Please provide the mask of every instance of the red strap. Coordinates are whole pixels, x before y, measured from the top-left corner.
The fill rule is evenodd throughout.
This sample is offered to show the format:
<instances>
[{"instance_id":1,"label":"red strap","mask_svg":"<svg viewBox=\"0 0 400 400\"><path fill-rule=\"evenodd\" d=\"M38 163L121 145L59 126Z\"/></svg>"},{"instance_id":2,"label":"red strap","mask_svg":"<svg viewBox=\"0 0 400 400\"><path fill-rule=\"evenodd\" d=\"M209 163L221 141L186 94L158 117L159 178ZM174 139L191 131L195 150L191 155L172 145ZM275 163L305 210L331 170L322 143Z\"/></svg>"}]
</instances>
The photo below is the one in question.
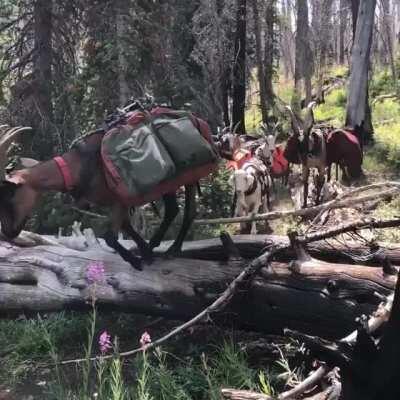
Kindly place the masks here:
<instances>
[{"instance_id":1,"label":"red strap","mask_svg":"<svg viewBox=\"0 0 400 400\"><path fill-rule=\"evenodd\" d=\"M64 180L66 191L71 191L74 187L73 179L71 174L70 169L63 157L59 156L53 158L59 168Z\"/></svg>"}]
</instances>

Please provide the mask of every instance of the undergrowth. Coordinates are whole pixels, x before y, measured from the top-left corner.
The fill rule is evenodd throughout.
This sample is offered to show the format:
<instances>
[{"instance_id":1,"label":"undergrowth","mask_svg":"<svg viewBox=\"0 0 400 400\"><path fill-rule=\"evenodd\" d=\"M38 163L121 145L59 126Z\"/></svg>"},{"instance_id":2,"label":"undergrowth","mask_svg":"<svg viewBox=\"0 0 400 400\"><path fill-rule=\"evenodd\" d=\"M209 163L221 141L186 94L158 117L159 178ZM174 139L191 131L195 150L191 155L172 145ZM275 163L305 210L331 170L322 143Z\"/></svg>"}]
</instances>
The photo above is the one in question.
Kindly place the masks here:
<instances>
[{"instance_id":1,"label":"undergrowth","mask_svg":"<svg viewBox=\"0 0 400 400\"><path fill-rule=\"evenodd\" d=\"M18 396L18 388L29 380L31 388L40 383L42 392L37 398L49 400L159 400L220 399L220 389L225 386L259 391L271 395L278 389L282 389L287 381L287 369L291 368L283 353L280 360L272 363L267 369L250 363L245 352L240 350L232 334L218 335L207 344L201 343L190 350L185 344L179 344L180 348L174 347L174 353L170 352L168 347L146 350L146 345L142 346L143 351L133 358L123 359L119 357L119 341L116 336L110 338L111 345L102 353L99 348L98 340L104 320L97 318L93 312L88 316L62 313L44 318L25 319L16 321L1 321L0 346L8 343L12 334L14 345L12 352L1 360L0 390L13 387ZM85 347L89 354L112 354L112 359L101 358L95 363L81 363L68 368L58 365L59 360L76 356L80 357L85 354ZM139 334L133 342L132 335L130 348L139 346Z\"/></svg>"}]
</instances>

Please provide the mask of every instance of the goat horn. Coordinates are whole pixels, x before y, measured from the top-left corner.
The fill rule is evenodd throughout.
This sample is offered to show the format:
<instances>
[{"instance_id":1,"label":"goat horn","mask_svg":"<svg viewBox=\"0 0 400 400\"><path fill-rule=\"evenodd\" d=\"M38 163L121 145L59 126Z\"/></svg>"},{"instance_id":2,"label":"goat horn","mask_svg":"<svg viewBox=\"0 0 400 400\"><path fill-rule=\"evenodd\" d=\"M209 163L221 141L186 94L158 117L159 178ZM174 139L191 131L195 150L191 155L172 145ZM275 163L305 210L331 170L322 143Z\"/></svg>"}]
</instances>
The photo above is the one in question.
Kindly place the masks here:
<instances>
[{"instance_id":1,"label":"goat horn","mask_svg":"<svg viewBox=\"0 0 400 400\"><path fill-rule=\"evenodd\" d=\"M277 122L274 127L274 138L276 139L279 133L278 127L279 128L281 124L280 122Z\"/></svg>"},{"instance_id":2,"label":"goat horn","mask_svg":"<svg viewBox=\"0 0 400 400\"><path fill-rule=\"evenodd\" d=\"M295 114L291 108L290 106L286 105L285 108L288 111L291 118L291 123L292 129L295 135L297 136L301 135L300 134L301 127L299 119Z\"/></svg>"},{"instance_id":3,"label":"goat horn","mask_svg":"<svg viewBox=\"0 0 400 400\"><path fill-rule=\"evenodd\" d=\"M20 127L14 127L7 130L1 133L0 134L0 179L4 179L5 175L5 168L7 164L7 155L9 148L11 144L17 137L21 132L29 131L33 128L29 127L24 127L18 126ZM3 125L1 128L8 127Z\"/></svg>"},{"instance_id":4,"label":"goat horn","mask_svg":"<svg viewBox=\"0 0 400 400\"><path fill-rule=\"evenodd\" d=\"M241 122L240 120L234 127L232 133L235 134L236 134L236 132Z\"/></svg>"},{"instance_id":5,"label":"goat horn","mask_svg":"<svg viewBox=\"0 0 400 400\"><path fill-rule=\"evenodd\" d=\"M312 128L315 122L314 118L313 109L316 105L317 103L314 101L313 101L309 103L307 107L304 119L304 131L309 132Z\"/></svg>"}]
</instances>

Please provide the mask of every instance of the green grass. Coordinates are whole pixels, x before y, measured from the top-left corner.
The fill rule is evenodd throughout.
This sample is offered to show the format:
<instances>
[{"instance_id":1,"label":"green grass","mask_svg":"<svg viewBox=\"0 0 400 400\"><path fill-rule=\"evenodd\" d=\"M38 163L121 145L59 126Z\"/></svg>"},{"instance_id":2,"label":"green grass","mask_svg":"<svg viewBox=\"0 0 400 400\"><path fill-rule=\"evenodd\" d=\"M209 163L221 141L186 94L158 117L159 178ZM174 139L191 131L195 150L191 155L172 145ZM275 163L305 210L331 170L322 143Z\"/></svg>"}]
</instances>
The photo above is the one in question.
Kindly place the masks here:
<instances>
[{"instance_id":1,"label":"green grass","mask_svg":"<svg viewBox=\"0 0 400 400\"><path fill-rule=\"evenodd\" d=\"M89 386L85 384L85 364L76 365L72 368L60 367L56 368L52 365L52 361L84 355L84 344L87 340L87 330L90 318L86 315L68 314L60 313L41 319L1 320L0 325L0 341L3 351L11 350L9 343L12 343L12 352L2 357L1 366L0 388L13 387L17 396L22 396L21 387L28 387L32 391L39 379L46 382L39 397L48 400L90 400L96 392L98 400L161 400L220 399L220 389L225 386L273 393L278 386L280 391L286 383L278 375L286 372L289 365L283 354L280 360L261 370L259 364L250 363L247 353L240 350L232 333L225 333L211 326L207 328L207 335L201 334L197 339L191 336L188 344L181 339L166 347L139 354L133 358L120 360L116 351L114 358L97 362L91 369ZM133 329L125 329L118 320L109 329L122 335L120 342L124 342L124 349L136 347L136 339L132 341L132 337L137 337L134 320L130 319ZM98 330L106 324L104 318L98 317L96 333L91 338L96 346ZM128 337L131 343L126 345Z\"/></svg>"},{"instance_id":2,"label":"green grass","mask_svg":"<svg viewBox=\"0 0 400 400\"><path fill-rule=\"evenodd\" d=\"M325 103L318 105L315 110L314 114L316 121L324 121L328 122L336 127L340 127L343 126L345 117L346 95L346 92L344 88L339 88L329 93L325 98Z\"/></svg>"},{"instance_id":3,"label":"green grass","mask_svg":"<svg viewBox=\"0 0 400 400\"><path fill-rule=\"evenodd\" d=\"M388 202L381 202L380 204L374 212L373 216L379 219L389 219L397 217L400 215L400 198L396 196L392 201ZM385 242L400 243L400 230L397 228L388 228L376 230L375 235L376 240Z\"/></svg>"}]
</instances>

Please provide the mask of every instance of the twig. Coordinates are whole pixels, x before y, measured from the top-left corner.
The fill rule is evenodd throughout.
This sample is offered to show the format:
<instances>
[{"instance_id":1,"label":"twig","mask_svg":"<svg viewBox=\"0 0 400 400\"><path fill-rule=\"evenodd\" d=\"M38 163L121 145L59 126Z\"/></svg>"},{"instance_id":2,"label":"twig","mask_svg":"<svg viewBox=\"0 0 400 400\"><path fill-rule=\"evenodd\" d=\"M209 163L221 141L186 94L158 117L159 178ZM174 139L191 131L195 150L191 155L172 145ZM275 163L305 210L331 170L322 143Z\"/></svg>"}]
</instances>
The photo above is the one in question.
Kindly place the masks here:
<instances>
[{"instance_id":1,"label":"twig","mask_svg":"<svg viewBox=\"0 0 400 400\"><path fill-rule=\"evenodd\" d=\"M317 241L340 234L348 232L356 231L361 229L374 228L384 228L395 227L400 226L400 218L391 219L382 221L369 218L370 219L361 220L350 223L345 224L341 224L337 227L336 227L319 232L310 233L301 237L296 238L297 243L307 243Z\"/></svg>"},{"instance_id":2,"label":"twig","mask_svg":"<svg viewBox=\"0 0 400 400\"><path fill-rule=\"evenodd\" d=\"M221 389L221 393L225 398L233 400L285 400L292 399L296 398L309 389L316 385L326 374L330 370L325 366L321 366L310 375L303 381L295 387L287 391L282 393L276 397L271 397L264 394L246 390L238 390L229 388L225 388Z\"/></svg>"},{"instance_id":3,"label":"twig","mask_svg":"<svg viewBox=\"0 0 400 400\"><path fill-rule=\"evenodd\" d=\"M83 210L77 207L73 206L71 209L80 213L84 215L86 215L97 218L103 218L103 219L107 218L107 216L92 212L91 211Z\"/></svg>"}]
</instances>

